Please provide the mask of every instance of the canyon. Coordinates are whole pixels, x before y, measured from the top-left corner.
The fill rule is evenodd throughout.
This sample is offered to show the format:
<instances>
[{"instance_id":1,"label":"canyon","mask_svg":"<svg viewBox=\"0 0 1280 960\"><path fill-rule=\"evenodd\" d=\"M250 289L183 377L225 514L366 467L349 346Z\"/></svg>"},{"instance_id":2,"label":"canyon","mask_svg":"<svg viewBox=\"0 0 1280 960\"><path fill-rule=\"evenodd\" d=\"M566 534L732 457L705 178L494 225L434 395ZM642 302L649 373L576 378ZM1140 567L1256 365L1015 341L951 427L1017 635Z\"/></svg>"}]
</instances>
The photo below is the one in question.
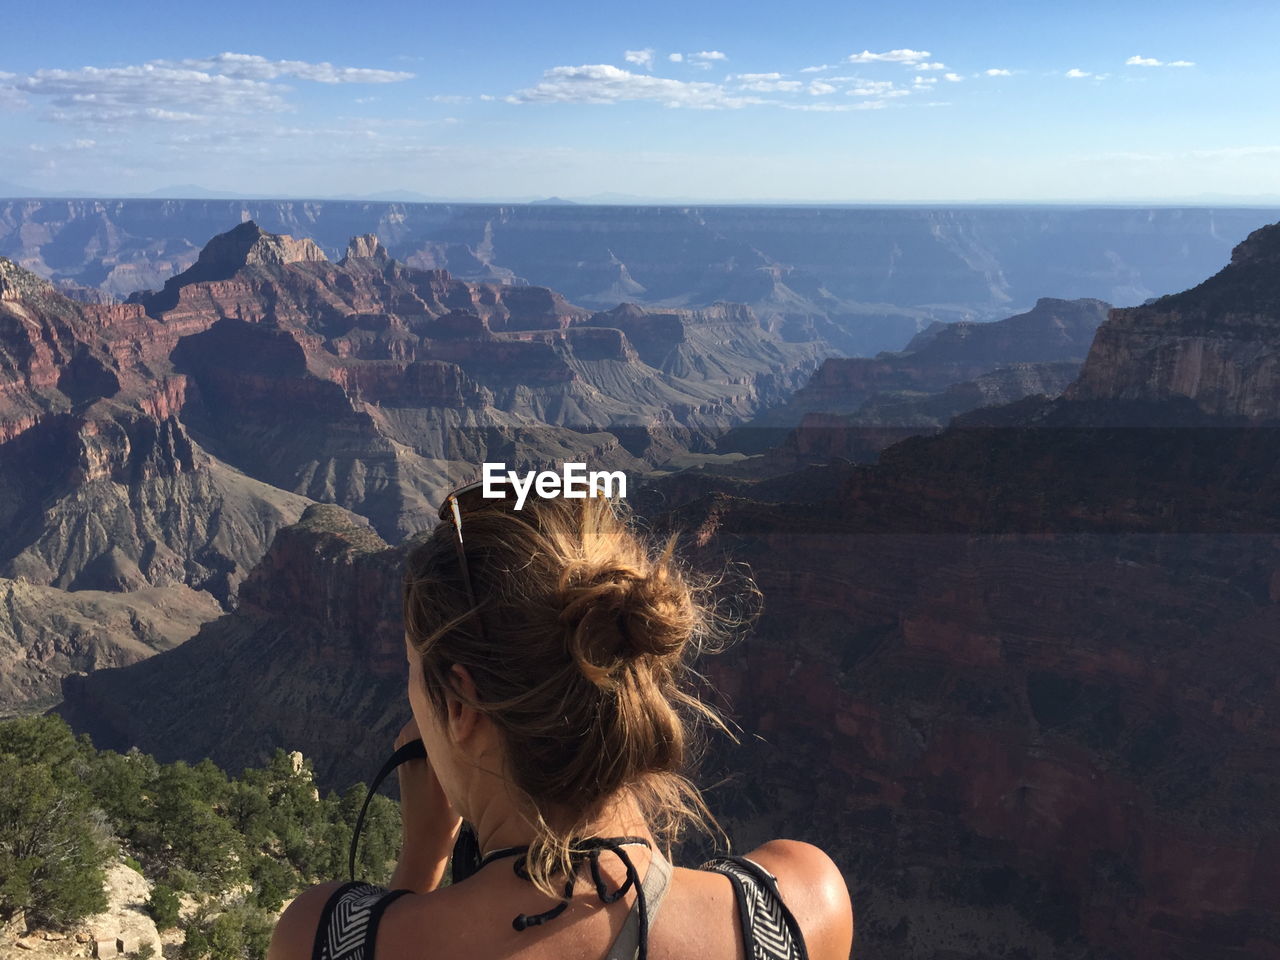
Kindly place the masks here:
<instances>
[{"instance_id":1,"label":"canyon","mask_svg":"<svg viewBox=\"0 0 1280 960\"><path fill-rule=\"evenodd\" d=\"M711 444L727 428L794 391L831 348L821 341L788 342L766 329L748 308L733 304L651 313L631 305L593 313L542 287L454 280L445 270L412 268L391 259L375 236L358 235L335 264L310 240L268 233L250 221L211 239L188 269L125 303L80 303L25 269L0 258L0 585L13 599L2 641L7 679L0 710L51 702L63 673L134 661L191 635L197 624L239 603L239 585L276 537L314 501L336 503L357 512L394 543L435 523L434 505L488 459L524 469L568 460L639 473ZM85 618L86 590L122 597L94 631L70 630ZM47 640L60 629L80 639Z\"/></svg>"},{"instance_id":2,"label":"canyon","mask_svg":"<svg viewBox=\"0 0 1280 960\"><path fill-rule=\"evenodd\" d=\"M1070 301L1041 298L1029 312L996 321L936 323L912 338L900 351L884 351L871 358L832 357L825 360L807 383L783 403L770 407L717 440L717 450L727 452L769 453L762 464L752 464L755 473L785 471L835 457L872 462L880 450L906 437L937 432L955 416L976 408L1009 403L1036 395L1056 396L1073 382L1110 307L1105 302L1089 299Z\"/></svg>"},{"instance_id":3,"label":"canyon","mask_svg":"<svg viewBox=\"0 0 1280 960\"><path fill-rule=\"evenodd\" d=\"M713 739L699 777L739 851L778 834L819 843L841 863L854 898L860 957L1280 958L1273 890L1280 889L1280 675L1274 657L1280 607L1280 224L1254 229L1180 293L1169 272L1211 256L1224 213L1103 211L1142 241L1159 227L1167 237L1115 261L1110 284L1028 287L1032 266L1093 264L1110 242L1046 262L1044 251L1090 221L1077 211L967 214L779 210L755 229L734 210L642 210L606 242L599 211L270 203L17 201L6 204L0 277L0 551L2 709L56 709L99 746L243 768L281 747L312 757L320 786L340 788L373 775L407 715L398 587L405 555L431 525L438 497L486 458L526 468L573 460L649 476L631 503L656 534L673 530L699 570L744 564L765 598L761 614L723 654L700 661L708 696L740 727L739 744ZM904 231L899 246L934 271L871 283L855 257L829 262L836 306L820 310L813 239L871 223ZM774 432L773 471L669 469L686 457L716 462L752 424ZM878 288L899 338L860 358L844 308ZM190 223L198 211L220 222L198 250L155 225ZM306 226L283 233L251 218L226 231L226 213L265 212ZM641 254L672 243L690 272L669 276ZM588 267L574 274L546 226ZM565 288L534 285L556 269L572 274ZM1005 247L982 231L1013 225ZM334 229L360 221L335 247Z\"/></svg>"},{"instance_id":4,"label":"canyon","mask_svg":"<svg viewBox=\"0 0 1280 960\"><path fill-rule=\"evenodd\" d=\"M1217 275L1182 294L1107 313L1072 384L959 414L940 431L881 448L873 465L838 458L758 481L689 470L653 480L632 501L656 532L679 531L683 551L704 571L744 563L765 597L761 614L726 652L701 662L705 691L740 727L739 744L715 741L702 764L709 802L741 849L778 834L821 844L845 869L858 919L859 957L1251 958L1280 956L1273 890L1280 889L1280 822L1273 799L1280 787L1280 672L1280 394L1271 387L1280 346L1280 224L1252 232ZM176 648L132 665L67 677L60 712L102 746L139 746L164 759L206 756L234 769L278 745L313 756L321 783L338 786L372 775L406 716L397 579L411 539L392 545L349 509L314 504L280 532L240 586L238 604Z\"/></svg>"}]
</instances>

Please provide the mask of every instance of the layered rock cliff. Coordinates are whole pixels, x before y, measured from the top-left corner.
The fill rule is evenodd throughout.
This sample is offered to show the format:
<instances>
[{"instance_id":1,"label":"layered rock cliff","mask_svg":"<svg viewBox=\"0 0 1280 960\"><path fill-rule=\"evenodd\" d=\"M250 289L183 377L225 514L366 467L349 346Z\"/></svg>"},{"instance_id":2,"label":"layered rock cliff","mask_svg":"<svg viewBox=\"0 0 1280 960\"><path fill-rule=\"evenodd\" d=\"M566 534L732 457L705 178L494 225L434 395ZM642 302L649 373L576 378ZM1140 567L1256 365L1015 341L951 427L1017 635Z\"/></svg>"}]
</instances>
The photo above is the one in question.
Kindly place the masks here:
<instances>
[{"instance_id":1,"label":"layered rock cliff","mask_svg":"<svg viewBox=\"0 0 1280 960\"><path fill-rule=\"evenodd\" d=\"M911 340L902 351L882 353L874 358L829 358L785 409L792 412L855 413L873 396L898 393L931 394L1015 363L1059 363L1083 361L1098 328L1106 318L1109 305L1099 300L1062 301L1042 297L1031 311L999 321L981 324L969 322L934 325Z\"/></svg>"},{"instance_id":2,"label":"layered rock cliff","mask_svg":"<svg viewBox=\"0 0 1280 960\"><path fill-rule=\"evenodd\" d=\"M129 663L180 642L233 601L239 580L259 559L279 527L296 519L307 501L247 477L204 452L179 419L188 383L167 364L164 332L155 337L140 307L75 303L27 271L0 259L0 570L6 598L0 632L5 681L0 687L0 711L45 705L57 699L61 677L68 672Z\"/></svg>"},{"instance_id":3,"label":"layered rock cliff","mask_svg":"<svg viewBox=\"0 0 1280 960\"><path fill-rule=\"evenodd\" d=\"M406 547L389 548L363 519L333 505L313 505L294 526L282 530L240 592L239 608L203 626L199 633L162 659L154 658L129 669L106 669L66 677L60 710L77 729L90 731L99 749L149 743L156 758L171 761L197 752L232 770L269 744L309 743L326 759L318 780L323 789L370 778L390 750L383 733L403 723L404 653L399 588ZM215 677L234 679L236 710L225 709L231 688Z\"/></svg>"},{"instance_id":4,"label":"layered rock cliff","mask_svg":"<svg viewBox=\"0 0 1280 960\"><path fill-rule=\"evenodd\" d=\"M388 258L376 238L358 237L338 264L287 238L273 238L250 222L217 239L192 269L170 280L163 291L134 297L159 328L177 335L169 357L187 382L183 419L223 459L256 478L316 500L338 503L368 517L392 540L430 524L438 497L472 464L487 460L538 462L575 459L617 469L642 470L683 449L709 445L711 437L793 389L827 349L822 343L789 344L765 330L749 310L726 307L684 313L592 315L545 288L456 281L443 271L413 269Z\"/></svg>"},{"instance_id":5,"label":"layered rock cliff","mask_svg":"<svg viewBox=\"0 0 1280 960\"><path fill-rule=\"evenodd\" d=\"M1011 402L1036 394L1056 395L1074 380L1095 333L1106 318L1109 305L1097 300L1065 301L1042 297L1031 311L991 323L937 323L916 336L901 351L883 352L874 358L827 358L808 383L783 404L770 408L718 441L720 451L771 452L758 469L774 473L838 456L861 461L872 461L881 449L908 436L934 432L955 416L977 407Z\"/></svg>"},{"instance_id":6,"label":"layered rock cliff","mask_svg":"<svg viewBox=\"0 0 1280 960\"><path fill-rule=\"evenodd\" d=\"M244 574L258 562L279 528L295 521L310 501L337 502L365 516L393 542L433 524L439 497L486 461L504 461L514 469L569 460L636 473L711 442L712 437L794 389L830 349L820 342L786 343L746 309L723 304L703 310L595 316L543 287L457 281L441 270L415 270L393 260L373 235L353 238L341 263L331 263L313 241L270 234L249 221L210 241L189 269L124 305L74 302L29 271L0 259L0 578L69 591L191 587L203 598L173 615L185 626L210 618L209 598L230 609ZM59 671L127 661L138 653L137 630L111 615L110 627L60 658L13 653L15 681L0 694L0 709L18 708L24 696L42 704L55 692ZM32 603L9 610L12 637L42 638L81 597L50 599L43 620Z\"/></svg>"},{"instance_id":7,"label":"layered rock cliff","mask_svg":"<svg viewBox=\"0 0 1280 960\"><path fill-rule=\"evenodd\" d=\"M1166 296L1139 307L1115 311L1094 342L1078 383L1069 390L1070 396L1081 399L1154 400L1185 396L1209 414L1240 416L1254 422L1280 418L1280 224L1257 229L1233 250L1230 263L1217 274L1187 292Z\"/></svg>"},{"instance_id":8,"label":"layered rock cliff","mask_svg":"<svg viewBox=\"0 0 1280 960\"><path fill-rule=\"evenodd\" d=\"M0 607L6 612L0 619L0 716L16 709L27 711L48 709L61 699L61 681L66 675L131 664L181 644L195 634L202 624L221 615L222 610L210 594L181 585L161 588L141 587L128 592L89 590L67 591L23 581L0 579Z\"/></svg>"}]
</instances>

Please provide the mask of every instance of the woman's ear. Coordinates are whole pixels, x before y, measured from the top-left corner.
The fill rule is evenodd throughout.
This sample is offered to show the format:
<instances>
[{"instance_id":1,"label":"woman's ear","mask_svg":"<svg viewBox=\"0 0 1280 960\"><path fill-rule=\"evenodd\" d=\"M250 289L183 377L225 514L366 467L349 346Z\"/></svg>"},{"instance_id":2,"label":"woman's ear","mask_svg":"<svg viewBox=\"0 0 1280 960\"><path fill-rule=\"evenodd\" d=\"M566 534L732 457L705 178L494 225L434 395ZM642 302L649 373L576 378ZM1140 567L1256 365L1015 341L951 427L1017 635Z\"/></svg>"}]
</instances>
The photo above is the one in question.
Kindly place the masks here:
<instances>
[{"instance_id":1,"label":"woman's ear","mask_svg":"<svg viewBox=\"0 0 1280 960\"><path fill-rule=\"evenodd\" d=\"M462 745L473 737L477 730L482 713L470 705L478 699L475 684L469 672L464 666L455 664L451 667L450 676L452 695L447 696L446 701L448 731L451 739L456 745Z\"/></svg>"}]
</instances>

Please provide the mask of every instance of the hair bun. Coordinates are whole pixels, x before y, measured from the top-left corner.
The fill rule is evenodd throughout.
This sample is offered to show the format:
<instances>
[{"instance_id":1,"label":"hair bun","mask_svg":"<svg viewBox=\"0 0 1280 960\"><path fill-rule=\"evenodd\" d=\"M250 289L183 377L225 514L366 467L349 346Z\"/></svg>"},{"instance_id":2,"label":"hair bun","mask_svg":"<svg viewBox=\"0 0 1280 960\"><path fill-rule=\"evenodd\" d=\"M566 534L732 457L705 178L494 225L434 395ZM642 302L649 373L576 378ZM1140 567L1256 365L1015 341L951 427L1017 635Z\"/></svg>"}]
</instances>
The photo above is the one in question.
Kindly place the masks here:
<instances>
[{"instance_id":1,"label":"hair bun","mask_svg":"<svg viewBox=\"0 0 1280 960\"><path fill-rule=\"evenodd\" d=\"M687 590L673 578L668 570L661 566L647 574L630 567L612 565L589 570L579 567L565 571L566 586L561 588L559 621L567 628L567 650L580 669L596 686L611 687L615 672L626 663L644 657L666 660L679 656L693 631L696 613Z\"/></svg>"}]
</instances>

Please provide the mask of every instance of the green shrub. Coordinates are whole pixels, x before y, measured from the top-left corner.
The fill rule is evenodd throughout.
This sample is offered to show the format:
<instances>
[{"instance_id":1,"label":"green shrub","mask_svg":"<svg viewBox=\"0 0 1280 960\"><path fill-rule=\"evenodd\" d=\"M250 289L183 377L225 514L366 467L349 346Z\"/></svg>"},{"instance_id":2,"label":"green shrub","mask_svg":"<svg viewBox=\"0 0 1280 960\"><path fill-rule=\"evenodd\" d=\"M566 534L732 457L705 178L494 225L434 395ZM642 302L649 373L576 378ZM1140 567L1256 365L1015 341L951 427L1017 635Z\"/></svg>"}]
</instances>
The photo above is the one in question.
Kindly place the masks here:
<instances>
[{"instance_id":1,"label":"green shrub","mask_svg":"<svg viewBox=\"0 0 1280 960\"><path fill-rule=\"evenodd\" d=\"M183 942L180 948L179 953L181 960L203 960L209 955L211 946L203 925L193 922L187 926Z\"/></svg>"},{"instance_id":2,"label":"green shrub","mask_svg":"<svg viewBox=\"0 0 1280 960\"><path fill-rule=\"evenodd\" d=\"M220 894L249 879L254 890L247 903L219 925L205 913L188 926L183 956L247 954L270 928L272 916L301 886L346 877L348 848L356 816L366 794L363 783L319 797L308 763L295 773L290 755L278 748L263 767L246 769L234 780L210 761L163 764L134 749L125 754L95 750L87 737L76 738L62 719L56 716L0 721L0 923L22 909L32 921L61 927L104 907L104 866L122 841L131 854L123 862L155 883L147 909L163 929L178 925L178 893ZM398 804L380 795L370 805L360 847L356 876L367 881L387 883L398 850L401 830Z\"/></svg>"},{"instance_id":3,"label":"green shrub","mask_svg":"<svg viewBox=\"0 0 1280 960\"><path fill-rule=\"evenodd\" d=\"M180 920L180 900L177 893L170 887L164 884L157 883L153 889L146 906L147 911L161 930L177 927Z\"/></svg>"},{"instance_id":4,"label":"green shrub","mask_svg":"<svg viewBox=\"0 0 1280 960\"><path fill-rule=\"evenodd\" d=\"M274 924L274 918L264 911L249 905L236 905L211 918L204 911L188 925L180 954L183 960L200 960L206 956L211 960L261 960L266 956Z\"/></svg>"},{"instance_id":5,"label":"green shrub","mask_svg":"<svg viewBox=\"0 0 1280 960\"><path fill-rule=\"evenodd\" d=\"M279 911L285 899L291 897L298 886L298 875L288 864L268 856L258 856L250 871L256 905L264 910L274 912Z\"/></svg>"},{"instance_id":6,"label":"green shrub","mask_svg":"<svg viewBox=\"0 0 1280 960\"><path fill-rule=\"evenodd\" d=\"M207 798L208 790L219 790L217 777L209 773L210 765L202 764L195 768L179 762L162 768L153 786L155 810L154 829L147 839L152 848L170 868L182 867L199 877L203 888L212 893L222 892L245 879L243 839L229 820L218 813Z\"/></svg>"},{"instance_id":7,"label":"green shrub","mask_svg":"<svg viewBox=\"0 0 1280 960\"><path fill-rule=\"evenodd\" d=\"M23 910L29 924L62 928L106 907L104 888L105 865L113 854L109 831L92 809L88 794L78 775L79 757L76 744L62 719L40 717L15 720L0 724L0 919L6 919Z\"/></svg>"},{"instance_id":8,"label":"green shrub","mask_svg":"<svg viewBox=\"0 0 1280 960\"><path fill-rule=\"evenodd\" d=\"M205 885L199 876L193 872L183 867L173 867L166 871L167 885L177 892L194 894L200 892Z\"/></svg>"}]
</instances>

